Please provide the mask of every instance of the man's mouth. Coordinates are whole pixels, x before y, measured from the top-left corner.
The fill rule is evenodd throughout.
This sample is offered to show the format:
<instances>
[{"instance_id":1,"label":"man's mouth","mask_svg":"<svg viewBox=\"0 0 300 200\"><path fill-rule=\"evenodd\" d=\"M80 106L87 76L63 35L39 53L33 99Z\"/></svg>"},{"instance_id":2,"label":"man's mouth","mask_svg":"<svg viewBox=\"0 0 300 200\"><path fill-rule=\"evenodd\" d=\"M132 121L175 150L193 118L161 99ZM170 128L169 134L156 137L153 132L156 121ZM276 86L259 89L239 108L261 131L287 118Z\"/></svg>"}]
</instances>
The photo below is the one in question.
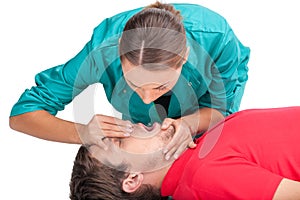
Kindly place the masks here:
<instances>
[{"instance_id":1,"label":"man's mouth","mask_svg":"<svg viewBox=\"0 0 300 200\"><path fill-rule=\"evenodd\" d=\"M143 125L146 130L148 131L152 131L154 129L155 125L155 123L151 126L147 126Z\"/></svg>"},{"instance_id":2,"label":"man's mouth","mask_svg":"<svg viewBox=\"0 0 300 200\"><path fill-rule=\"evenodd\" d=\"M160 132L159 123L155 122L152 126L147 126L141 123L139 123L135 124L133 132L131 134L132 137L139 138L149 138L154 136Z\"/></svg>"}]
</instances>

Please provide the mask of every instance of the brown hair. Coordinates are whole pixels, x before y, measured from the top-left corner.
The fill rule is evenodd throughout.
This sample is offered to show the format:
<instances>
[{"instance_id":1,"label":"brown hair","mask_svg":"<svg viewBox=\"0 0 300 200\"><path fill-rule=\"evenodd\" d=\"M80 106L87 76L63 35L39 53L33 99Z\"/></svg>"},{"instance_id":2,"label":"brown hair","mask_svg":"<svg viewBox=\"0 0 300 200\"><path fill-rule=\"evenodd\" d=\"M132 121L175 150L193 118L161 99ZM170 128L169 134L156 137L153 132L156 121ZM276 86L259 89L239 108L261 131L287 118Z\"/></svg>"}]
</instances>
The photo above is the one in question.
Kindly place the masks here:
<instances>
[{"instance_id":1,"label":"brown hair","mask_svg":"<svg viewBox=\"0 0 300 200\"><path fill-rule=\"evenodd\" d=\"M175 10L173 6L169 4L164 4L157 1L157 2L146 7L129 19L125 26L120 42L119 49L122 61L125 58L132 64L136 66L142 66L149 70L164 69L167 67L179 68L182 64L187 50L186 43L186 38L184 26L181 22L182 18L179 11ZM147 66L146 64L152 64Z\"/></svg>"},{"instance_id":2,"label":"brown hair","mask_svg":"<svg viewBox=\"0 0 300 200\"><path fill-rule=\"evenodd\" d=\"M127 200L152 200L167 199L160 196L160 190L150 185L143 184L142 186L133 193L127 193L122 190L122 182L129 174L125 172L128 166L125 164L112 168L108 167L107 165L103 164L91 155L88 150L86 146L81 146L79 150L75 159L70 183L70 200L114 200L118 199Z\"/></svg>"}]
</instances>

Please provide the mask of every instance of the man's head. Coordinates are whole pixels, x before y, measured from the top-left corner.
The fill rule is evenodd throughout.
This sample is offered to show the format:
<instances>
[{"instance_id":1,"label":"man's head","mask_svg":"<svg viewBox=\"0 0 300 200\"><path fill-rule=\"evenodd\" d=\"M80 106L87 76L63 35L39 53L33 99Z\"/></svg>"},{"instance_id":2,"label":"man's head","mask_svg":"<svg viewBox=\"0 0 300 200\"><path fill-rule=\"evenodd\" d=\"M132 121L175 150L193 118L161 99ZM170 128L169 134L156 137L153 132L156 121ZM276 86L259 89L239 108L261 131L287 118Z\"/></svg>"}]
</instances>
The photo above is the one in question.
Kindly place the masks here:
<instances>
[{"instance_id":1,"label":"man's head","mask_svg":"<svg viewBox=\"0 0 300 200\"><path fill-rule=\"evenodd\" d=\"M160 195L160 186L163 179L173 160L169 161L164 160L162 149L167 142L172 138L174 131L172 128L166 131L160 131L160 124L154 124L150 129L140 124L134 126L133 134L130 138L122 139L110 139L106 138L105 141L109 146L109 150L104 150L95 145L89 147L81 146L75 159L73 169L70 185L70 196L71 200L84 199L163 199Z\"/></svg>"}]
</instances>

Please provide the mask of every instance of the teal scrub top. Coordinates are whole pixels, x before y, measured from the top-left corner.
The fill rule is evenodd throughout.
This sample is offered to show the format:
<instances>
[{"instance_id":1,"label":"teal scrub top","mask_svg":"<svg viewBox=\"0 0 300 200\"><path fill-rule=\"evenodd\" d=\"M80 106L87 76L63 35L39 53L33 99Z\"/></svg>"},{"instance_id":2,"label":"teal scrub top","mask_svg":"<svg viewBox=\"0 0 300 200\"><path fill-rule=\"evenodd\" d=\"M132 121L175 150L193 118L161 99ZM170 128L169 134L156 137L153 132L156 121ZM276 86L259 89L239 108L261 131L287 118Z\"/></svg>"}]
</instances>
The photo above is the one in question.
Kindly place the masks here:
<instances>
[{"instance_id":1,"label":"teal scrub top","mask_svg":"<svg viewBox=\"0 0 300 200\"><path fill-rule=\"evenodd\" d=\"M187 37L187 44L190 50L188 60L184 65L179 79L173 88L167 116L171 119L190 114L203 107L217 108L225 116L238 111L248 77L248 69L247 64L249 59L250 49L240 42L225 19L213 11L199 5L178 3L173 6L181 12ZM121 13L104 20L95 28L91 39L78 54L63 65L59 65L41 72L35 76L36 85L30 89L26 89L12 109L11 116L38 110L45 110L54 116L90 85L97 83L102 84L108 100L116 110L122 113L122 118L134 122L141 122L145 124L150 124L154 122L162 122L156 110L154 103L144 104L140 97L129 87L124 79L118 50L119 40L127 20L143 8L139 8Z\"/></svg>"}]
</instances>

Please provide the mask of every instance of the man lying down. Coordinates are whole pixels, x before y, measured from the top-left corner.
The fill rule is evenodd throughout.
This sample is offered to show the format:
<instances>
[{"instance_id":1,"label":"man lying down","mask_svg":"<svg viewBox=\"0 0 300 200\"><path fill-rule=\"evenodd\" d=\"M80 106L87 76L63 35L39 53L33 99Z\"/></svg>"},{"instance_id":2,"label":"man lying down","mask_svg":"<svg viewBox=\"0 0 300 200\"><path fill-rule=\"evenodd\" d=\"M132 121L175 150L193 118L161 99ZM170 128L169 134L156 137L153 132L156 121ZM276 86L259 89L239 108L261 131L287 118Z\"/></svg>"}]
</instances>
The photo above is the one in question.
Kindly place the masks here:
<instances>
[{"instance_id":1,"label":"man lying down","mask_svg":"<svg viewBox=\"0 0 300 200\"><path fill-rule=\"evenodd\" d=\"M254 109L237 112L230 116L206 132L203 136L196 140L197 147L193 149L188 149L176 160L165 160L162 150L174 134L172 130L162 132L159 124L155 124L152 130L147 130L143 126L135 125L133 137L121 139L104 139L110 149L104 150L94 145L89 147L81 146L75 160L70 185L70 196L71 200L122 199L143 199L148 200L153 199L157 200L169 196L176 200L215 199L300 199L300 138L300 107L288 107L284 108Z\"/></svg>"}]
</instances>

